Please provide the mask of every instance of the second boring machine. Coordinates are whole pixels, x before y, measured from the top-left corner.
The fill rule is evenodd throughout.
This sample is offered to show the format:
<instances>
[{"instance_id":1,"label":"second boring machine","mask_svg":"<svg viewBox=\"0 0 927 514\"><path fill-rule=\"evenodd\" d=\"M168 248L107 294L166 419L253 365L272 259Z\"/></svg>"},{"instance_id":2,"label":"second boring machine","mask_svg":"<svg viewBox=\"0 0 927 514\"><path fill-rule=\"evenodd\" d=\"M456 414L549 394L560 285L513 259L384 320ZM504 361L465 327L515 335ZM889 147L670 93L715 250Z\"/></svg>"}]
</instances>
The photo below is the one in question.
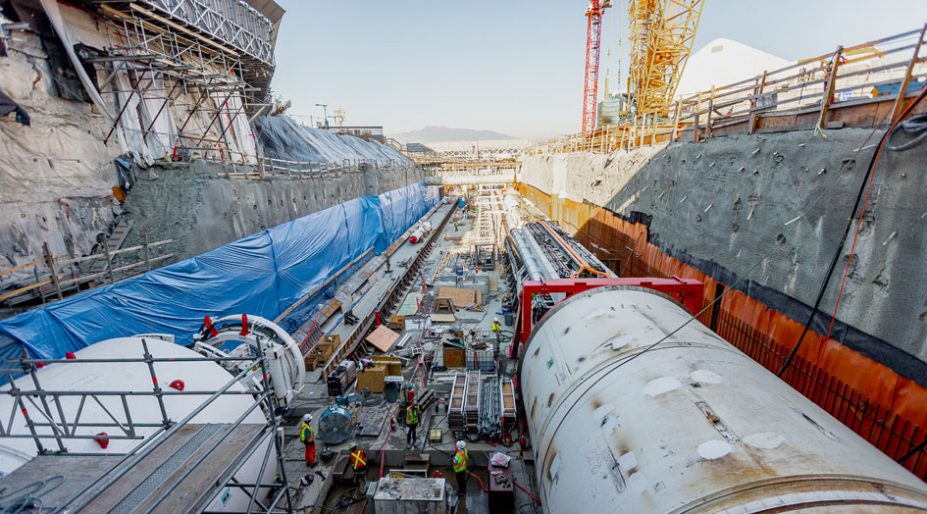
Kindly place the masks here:
<instances>
[{"instance_id":1,"label":"second boring machine","mask_svg":"<svg viewBox=\"0 0 927 514\"><path fill-rule=\"evenodd\" d=\"M518 379L524 422L529 431L542 507L547 513L598 512L629 513L872 512L896 513L927 510L927 485L836 419L695 319L704 301L700 282L682 279L618 278L587 250L547 221L512 229L505 247L518 293L515 350L519 358Z\"/></svg>"}]
</instances>

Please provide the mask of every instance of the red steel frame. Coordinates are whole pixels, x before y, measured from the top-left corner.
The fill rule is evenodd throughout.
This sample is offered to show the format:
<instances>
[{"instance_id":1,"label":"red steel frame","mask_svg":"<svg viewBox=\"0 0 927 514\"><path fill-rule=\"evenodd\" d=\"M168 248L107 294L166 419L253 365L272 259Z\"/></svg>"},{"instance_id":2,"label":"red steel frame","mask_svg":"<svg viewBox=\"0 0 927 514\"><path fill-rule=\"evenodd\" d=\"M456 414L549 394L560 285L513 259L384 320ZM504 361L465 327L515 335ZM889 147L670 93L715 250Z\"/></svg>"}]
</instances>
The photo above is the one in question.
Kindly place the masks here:
<instances>
[{"instance_id":1,"label":"red steel frame","mask_svg":"<svg viewBox=\"0 0 927 514\"><path fill-rule=\"evenodd\" d=\"M597 278L575 279L559 279L544 281L524 281L516 330L515 344L512 350L512 355L517 355L518 345L526 342L532 330L532 300L534 295L564 293L569 297L597 287L616 286L649 288L668 295L678 301L692 314L697 314L703 307L704 284L696 280L675 277L669 278L649 278L645 277L629 278Z\"/></svg>"}]
</instances>

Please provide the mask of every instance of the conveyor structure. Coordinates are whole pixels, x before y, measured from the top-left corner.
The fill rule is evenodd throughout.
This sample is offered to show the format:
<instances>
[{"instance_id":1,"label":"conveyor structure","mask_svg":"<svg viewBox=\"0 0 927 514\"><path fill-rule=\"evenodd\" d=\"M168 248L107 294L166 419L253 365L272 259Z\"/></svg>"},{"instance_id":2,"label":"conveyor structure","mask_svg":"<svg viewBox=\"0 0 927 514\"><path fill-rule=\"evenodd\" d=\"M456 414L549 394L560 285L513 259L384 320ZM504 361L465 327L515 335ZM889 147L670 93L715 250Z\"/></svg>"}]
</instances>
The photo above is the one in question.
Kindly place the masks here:
<instances>
[{"instance_id":1,"label":"conveyor structure","mask_svg":"<svg viewBox=\"0 0 927 514\"><path fill-rule=\"evenodd\" d=\"M509 241L513 252L517 254L521 269L515 270L522 280L545 280L563 278L613 277L617 276L593 254L554 224L548 221L536 221L511 230L512 237Z\"/></svg>"},{"instance_id":2,"label":"conveyor structure","mask_svg":"<svg viewBox=\"0 0 927 514\"><path fill-rule=\"evenodd\" d=\"M526 223L522 226L511 229L509 236L506 240L506 254L511 267L515 290L521 294L527 283L545 283L553 280L572 279L591 277L606 279L613 279L618 277L594 255L577 241L551 222L544 220ZM519 306L522 315L536 320L556 304L566 298L565 292L539 291L537 293L523 297L523 305Z\"/></svg>"}]
</instances>

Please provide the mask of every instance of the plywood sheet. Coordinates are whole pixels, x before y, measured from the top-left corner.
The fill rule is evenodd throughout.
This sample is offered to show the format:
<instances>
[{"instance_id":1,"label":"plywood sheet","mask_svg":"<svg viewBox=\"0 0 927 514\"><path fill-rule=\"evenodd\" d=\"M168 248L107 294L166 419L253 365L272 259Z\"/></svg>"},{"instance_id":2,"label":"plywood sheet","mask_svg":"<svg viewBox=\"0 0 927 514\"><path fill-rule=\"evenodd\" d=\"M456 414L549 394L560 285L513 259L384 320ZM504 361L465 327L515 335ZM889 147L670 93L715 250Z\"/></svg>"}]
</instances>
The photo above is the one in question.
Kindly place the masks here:
<instances>
[{"instance_id":1,"label":"plywood sheet","mask_svg":"<svg viewBox=\"0 0 927 514\"><path fill-rule=\"evenodd\" d=\"M456 321L456 317L452 314L432 314L431 319L432 323L452 323Z\"/></svg>"},{"instance_id":2,"label":"plywood sheet","mask_svg":"<svg viewBox=\"0 0 927 514\"><path fill-rule=\"evenodd\" d=\"M476 290L469 288L439 287L437 297L440 298L450 298L454 307L463 308L475 304L479 302L479 298Z\"/></svg>"},{"instance_id":3,"label":"plywood sheet","mask_svg":"<svg viewBox=\"0 0 927 514\"><path fill-rule=\"evenodd\" d=\"M398 339L400 335L385 325L381 325L369 334L365 339L369 343L384 353L389 351Z\"/></svg>"}]
</instances>

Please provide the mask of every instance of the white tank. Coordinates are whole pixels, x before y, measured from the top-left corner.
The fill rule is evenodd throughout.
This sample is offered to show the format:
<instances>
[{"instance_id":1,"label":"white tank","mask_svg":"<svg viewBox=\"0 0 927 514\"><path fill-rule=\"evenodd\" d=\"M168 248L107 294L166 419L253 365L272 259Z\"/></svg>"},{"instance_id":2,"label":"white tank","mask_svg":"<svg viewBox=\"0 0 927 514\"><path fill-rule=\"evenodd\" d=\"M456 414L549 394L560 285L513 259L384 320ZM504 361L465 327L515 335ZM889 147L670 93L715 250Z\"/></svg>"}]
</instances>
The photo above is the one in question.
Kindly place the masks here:
<instances>
[{"instance_id":1,"label":"white tank","mask_svg":"<svg viewBox=\"0 0 927 514\"><path fill-rule=\"evenodd\" d=\"M409 242L414 244L423 241L425 237L429 235L432 231L433 227L430 221L426 221L416 226L409 238Z\"/></svg>"},{"instance_id":2,"label":"white tank","mask_svg":"<svg viewBox=\"0 0 927 514\"><path fill-rule=\"evenodd\" d=\"M543 508L548 513L599 512L634 513L747 513L779 508L776 512L910 512L910 508L927 510L927 485L767 370L696 321L678 329L691 318L684 308L659 293L641 289L597 288L572 297L553 308L536 327L524 349L520 371L520 383L534 451ZM643 349L672 333L665 342L644 353Z\"/></svg>"},{"instance_id":3,"label":"white tank","mask_svg":"<svg viewBox=\"0 0 927 514\"><path fill-rule=\"evenodd\" d=\"M125 391L152 392L152 380L146 362L124 363L54 363L35 371L42 389L48 391ZM76 359L138 359L143 357L142 338L154 358L203 358L197 352L173 343L173 336L156 334L106 340L75 352ZM173 391L169 384L181 379L185 391L217 391L234 377L216 362L201 360L181 362L157 362L153 363L160 386L166 391ZM62 396L61 406L67 420L73 420L80 407L80 422L91 426L76 428L77 435L96 435L102 432L115 436L123 434L118 428L111 426L94 426L93 423L113 423L103 406L127 427L125 409L119 396L95 396L100 404L87 397L81 406L81 396ZM216 399L191 420L191 424L230 424L241 416L255 401L253 395L224 395ZM0 473L7 474L22 466L38 453L32 438L0 438ZM105 449L92 439L67 439L63 442L70 453L124 454L143 442L139 440L109 439ZM133 423L159 424L163 421L160 408L155 396L126 396ZM162 397L168 417L176 422L192 412L209 397L204 395L170 395ZM236 488L225 488L206 510L243 510L248 504L248 495ZM235 476L242 483L255 483L258 478L263 452L269 441L270 434ZM0 393L0 411L5 428L9 412L17 412L11 427L13 433L29 434L25 419L14 406L12 396ZM59 450L50 427L39 426L38 431L45 449ZM245 418L243 423L265 425L267 421L261 409L256 407ZM261 483L272 483L277 470L276 461L271 454ZM30 375L15 379L16 387L24 391L36 389ZM39 407L26 403L33 421L43 421ZM159 430L154 427L137 427L137 434L146 438ZM236 383L231 386L230 391L246 391L244 384ZM7 385L0 389L6 392L11 388ZM56 422L61 420L55 412Z\"/></svg>"}]
</instances>

